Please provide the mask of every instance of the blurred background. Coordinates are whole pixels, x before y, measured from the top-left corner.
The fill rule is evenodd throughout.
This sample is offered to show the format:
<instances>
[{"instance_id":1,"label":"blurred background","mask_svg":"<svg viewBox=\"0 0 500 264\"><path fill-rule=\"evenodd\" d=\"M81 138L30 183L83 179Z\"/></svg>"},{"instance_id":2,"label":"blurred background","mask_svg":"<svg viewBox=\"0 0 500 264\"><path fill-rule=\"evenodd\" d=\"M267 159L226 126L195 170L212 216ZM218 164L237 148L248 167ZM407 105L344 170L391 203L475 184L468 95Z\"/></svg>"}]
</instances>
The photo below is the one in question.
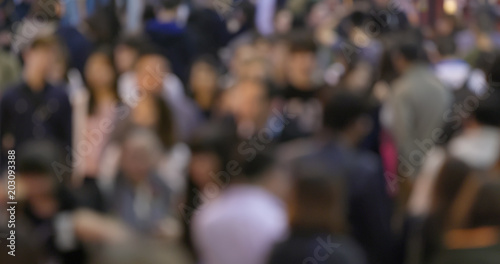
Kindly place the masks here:
<instances>
[{"instance_id":1,"label":"blurred background","mask_svg":"<svg viewBox=\"0 0 500 264\"><path fill-rule=\"evenodd\" d=\"M337 264L500 264L500 52L500 4L493 0L67 0L0 0L0 263L35 264L154 264L158 263L241 264L320 263ZM9 150L15 150L16 196L16 257L10 256L7 164Z\"/></svg>"}]
</instances>

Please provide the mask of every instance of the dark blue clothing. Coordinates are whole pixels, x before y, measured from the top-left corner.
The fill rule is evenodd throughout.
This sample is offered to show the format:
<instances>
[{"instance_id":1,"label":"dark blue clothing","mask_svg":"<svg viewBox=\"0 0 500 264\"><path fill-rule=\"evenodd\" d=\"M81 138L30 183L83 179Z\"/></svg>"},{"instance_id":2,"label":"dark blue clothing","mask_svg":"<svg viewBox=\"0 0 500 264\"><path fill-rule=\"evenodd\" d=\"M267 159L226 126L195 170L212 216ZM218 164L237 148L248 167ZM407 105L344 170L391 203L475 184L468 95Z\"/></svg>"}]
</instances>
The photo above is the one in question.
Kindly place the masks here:
<instances>
[{"instance_id":1,"label":"dark blue clothing","mask_svg":"<svg viewBox=\"0 0 500 264\"><path fill-rule=\"evenodd\" d=\"M357 240L363 248L367 254L368 259L370 264L384 264L393 263L394 256L393 247L394 244L390 226L391 212L391 201L386 190L385 180L381 163L379 158L373 153L366 151L350 149L335 143L330 143L325 146L315 153L304 158L307 160L318 161L331 171L333 175L340 175L340 177L344 177L347 185L348 217L348 221L350 225L353 238Z\"/></svg>"},{"instance_id":2,"label":"dark blue clothing","mask_svg":"<svg viewBox=\"0 0 500 264\"><path fill-rule=\"evenodd\" d=\"M191 64L195 55L193 45L185 28L180 26L175 22L162 23L156 20L151 20L146 23L145 31L152 41L159 49L162 54L169 60L172 70L180 79L186 85L188 78Z\"/></svg>"},{"instance_id":3,"label":"dark blue clothing","mask_svg":"<svg viewBox=\"0 0 500 264\"><path fill-rule=\"evenodd\" d=\"M34 92L23 82L6 91L3 95L0 101L0 138L3 138L7 133L12 135L15 141L14 150L29 140L44 139L48 139L53 141L63 148L67 147L71 148L72 132L72 109L67 95L62 88L46 84L44 88L39 92ZM6 150L2 143L2 155Z\"/></svg>"},{"instance_id":4,"label":"dark blue clothing","mask_svg":"<svg viewBox=\"0 0 500 264\"><path fill-rule=\"evenodd\" d=\"M69 68L75 68L79 70L83 75L84 71L84 67L87 59L89 57L93 47L92 43L82 34L75 28L70 26L64 26L58 28L56 33L61 39L67 47L69 55Z\"/></svg>"},{"instance_id":5,"label":"dark blue clothing","mask_svg":"<svg viewBox=\"0 0 500 264\"><path fill-rule=\"evenodd\" d=\"M332 235L325 232L314 232L300 231L294 230L288 239L276 245L271 254L268 264L300 264L307 263L330 264L367 264L365 255L362 249L351 239L347 237Z\"/></svg>"}]
</instances>

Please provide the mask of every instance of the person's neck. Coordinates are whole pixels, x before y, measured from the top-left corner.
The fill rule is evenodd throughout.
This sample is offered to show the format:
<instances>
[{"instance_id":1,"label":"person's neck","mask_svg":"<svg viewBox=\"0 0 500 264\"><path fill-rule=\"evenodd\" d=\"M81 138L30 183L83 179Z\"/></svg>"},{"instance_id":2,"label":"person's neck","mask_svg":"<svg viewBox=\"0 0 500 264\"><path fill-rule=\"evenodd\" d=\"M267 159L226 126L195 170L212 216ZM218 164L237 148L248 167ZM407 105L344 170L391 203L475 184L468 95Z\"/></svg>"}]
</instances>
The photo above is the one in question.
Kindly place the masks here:
<instances>
[{"instance_id":1,"label":"person's neck","mask_svg":"<svg viewBox=\"0 0 500 264\"><path fill-rule=\"evenodd\" d=\"M43 76L37 76L35 75L31 76L27 75L25 79L26 82L28 86L32 91L37 92L38 92L44 89L45 85L45 78L44 80Z\"/></svg>"},{"instance_id":2,"label":"person's neck","mask_svg":"<svg viewBox=\"0 0 500 264\"><path fill-rule=\"evenodd\" d=\"M202 109L206 110L210 109L211 106L214 98L213 94L207 93L196 93L195 96L196 100Z\"/></svg>"},{"instance_id":3,"label":"person's neck","mask_svg":"<svg viewBox=\"0 0 500 264\"><path fill-rule=\"evenodd\" d=\"M106 87L102 87L97 89L99 92L97 93L95 98L97 103L104 103L111 102L115 101L115 97L113 93L111 92L111 88Z\"/></svg>"},{"instance_id":4,"label":"person's neck","mask_svg":"<svg viewBox=\"0 0 500 264\"><path fill-rule=\"evenodd\" d=\"M468 229L462 229L452 230L446 233L444 238L446 247L449 249L465 249L482 248L492 246L499 243L500 227L496 226L483 226L485 227L480 227Z\"/></svg>"}]
</instances>

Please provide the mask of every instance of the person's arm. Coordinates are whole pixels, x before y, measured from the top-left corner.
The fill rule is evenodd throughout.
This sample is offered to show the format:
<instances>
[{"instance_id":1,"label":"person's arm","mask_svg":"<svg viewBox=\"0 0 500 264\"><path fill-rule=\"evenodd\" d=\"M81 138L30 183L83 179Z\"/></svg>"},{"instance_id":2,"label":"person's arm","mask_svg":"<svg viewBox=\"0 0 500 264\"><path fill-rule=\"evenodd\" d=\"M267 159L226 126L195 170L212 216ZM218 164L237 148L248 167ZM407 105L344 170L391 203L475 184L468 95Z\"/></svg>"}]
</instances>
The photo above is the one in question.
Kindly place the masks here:
<instances>
[{"instance_id":1,"label":"person's arm","mask_svg":"<svg viewBox=\"0 0 500 264\"><path fill-rule=\"evenodd\" d=\"M393 117L391 129L398 151L398 159L401 163L401 160L407 161L414 145L413 141L416 139L413 126L412 125L414 121L414 114L412 110L411 100L409 99L409 95L402 89L405 87L393 87L397 90L394 96L391 100L392 115ZM407 168L410 174L416 169L414 168ZM413 175L402 175L405 176L411 176ZM401 171L398 173L405 173ZM404 91L397 91L402 90Z\"/></svg>"}]
</instances>

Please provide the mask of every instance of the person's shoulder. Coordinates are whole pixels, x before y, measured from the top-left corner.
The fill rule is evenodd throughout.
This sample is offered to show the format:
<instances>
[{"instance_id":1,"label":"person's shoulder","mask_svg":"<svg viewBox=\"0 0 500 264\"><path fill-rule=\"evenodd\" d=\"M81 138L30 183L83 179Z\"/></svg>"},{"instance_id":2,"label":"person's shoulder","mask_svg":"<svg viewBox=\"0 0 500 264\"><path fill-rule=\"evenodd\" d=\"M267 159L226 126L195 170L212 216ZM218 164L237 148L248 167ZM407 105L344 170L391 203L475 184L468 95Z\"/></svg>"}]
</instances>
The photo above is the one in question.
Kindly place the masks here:
<instances>
[{"instance_id":1,"label":"person's shoulder","mask_svg":"<svg viewBox=\"0 0 500 264\"><path fill-rule=\"evenodd\" d=\"M10 85L5 89L5 93L4 91L3 94L0 95L2 103L3 101L8 102L9 100L19 96L21 92L21 89L23 84L22 83L18 83L16 84Z\"/></svg>"}]
</instances>

